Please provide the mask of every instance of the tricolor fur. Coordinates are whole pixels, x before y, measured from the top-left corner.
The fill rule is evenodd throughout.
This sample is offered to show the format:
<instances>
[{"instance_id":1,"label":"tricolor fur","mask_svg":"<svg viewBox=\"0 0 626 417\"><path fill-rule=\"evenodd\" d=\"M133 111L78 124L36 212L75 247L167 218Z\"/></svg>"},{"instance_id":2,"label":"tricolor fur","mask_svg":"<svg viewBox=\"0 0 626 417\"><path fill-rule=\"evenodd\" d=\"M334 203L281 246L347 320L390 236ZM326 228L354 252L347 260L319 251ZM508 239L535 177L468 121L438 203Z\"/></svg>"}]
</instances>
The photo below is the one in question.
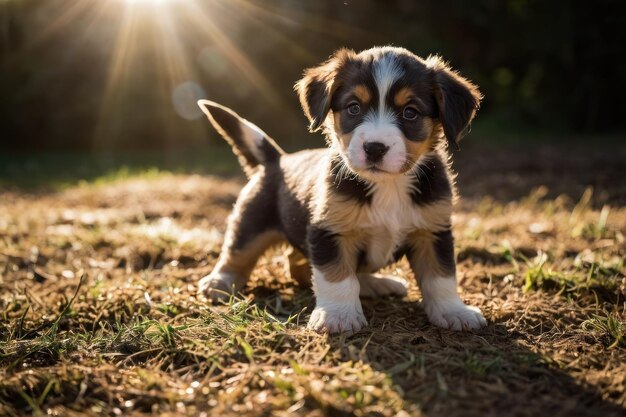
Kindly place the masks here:
<instances>
[{"instance_id":1,"label":"tricolor fur","mask_svg":"<svg viewBox=\"0 0 626 417\"><path fill-rule=\"evenodd\" d=\"M426 312L432 324L457 330L479 328L486 323L479 310L462 303L456 288L454 251L450 220L455 192L444 143L455 148L477 110L481 97L477 87L453 71L436 56L424 60L401 48L383 47L357 53L343 48L320 66L308 70L295 87L312 130L324 129L329 148L286 154L260 129L219 104L202 99L199 104L217 130L231 143L249 177L229 219L222 253L214 271L200 281L200 291L215 300L244 287L258 258L268 246L281 241L288 241L295 248L289 258L292 275L303 284L311 280L317 299L308 327L328 332L357 331L367 324L358 296L406 295L406 287L401 279L377 275L376 271L406 256L422 290Z\"/></svg>"}]
</instances>

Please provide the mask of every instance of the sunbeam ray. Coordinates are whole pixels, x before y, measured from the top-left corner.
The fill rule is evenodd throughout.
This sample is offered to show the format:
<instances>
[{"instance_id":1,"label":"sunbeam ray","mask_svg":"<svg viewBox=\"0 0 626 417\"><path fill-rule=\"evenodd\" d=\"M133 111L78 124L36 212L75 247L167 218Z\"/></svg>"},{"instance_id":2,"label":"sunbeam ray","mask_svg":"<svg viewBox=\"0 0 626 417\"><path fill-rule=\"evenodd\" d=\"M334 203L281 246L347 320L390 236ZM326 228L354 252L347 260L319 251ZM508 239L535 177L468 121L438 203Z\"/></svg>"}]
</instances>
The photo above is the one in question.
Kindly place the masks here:
<instances>
[{"instance_id":1,"label":"sunbeam ray","mask_svg":"<svg viewBox=\"0 0 626 417\"><path fill-rule=\"evenodd\" d=\"M95 129L94 144L97 147L101 142L105 141L108 135L111 131L110 121L117 101L124 92L120 87L124 77L128 75L127 69L130 68L130 62L132 59L132 54L135 48L138 35L138 28L137 9L131 5L127 5L124 9L119 31L117 35L108 72L108 77L102 98L98 123Z\"/></svg>"},{"instance_id":2,"label":"sunbeam ray","mask_svg":"<svg viewBox=\"0 0 626 417\"><path fill-rule=\"evenodd\" d=\"M260 93L270 104L279 106L283 103L281 97L275 92L274 88L269 82L257 69L250 59L243 53L239 49L224 32L220 28L206 11L193 1L188 3L189 18L196 24L198 29L210 39L214 41L217 48L224 53L225 57L231 61L236 69L258 89Z\"/></svg>"}]
</instances>

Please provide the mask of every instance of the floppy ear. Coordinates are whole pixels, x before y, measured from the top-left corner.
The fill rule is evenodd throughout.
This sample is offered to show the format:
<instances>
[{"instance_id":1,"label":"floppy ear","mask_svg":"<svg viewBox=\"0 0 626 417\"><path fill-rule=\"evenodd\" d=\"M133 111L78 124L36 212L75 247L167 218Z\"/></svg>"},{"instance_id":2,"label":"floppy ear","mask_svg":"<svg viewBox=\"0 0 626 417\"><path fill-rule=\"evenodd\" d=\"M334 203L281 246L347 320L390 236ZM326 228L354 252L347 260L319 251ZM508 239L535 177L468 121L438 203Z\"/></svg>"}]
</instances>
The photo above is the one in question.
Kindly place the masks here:
<instances>
[{"instance_id":1,"label":"floppy ear","mask_svg":"<svg viewBox=\"0 0 626 417\"><path fill-rule=\"evenodd\" d=\"M339 85L337 75L341 67L344 66L348 59L356 53L347 49L340 49L333 54L327 61L316 67L305 70L303 78L296 83L294 87L299 97L300 102L305 114L310 121L309 130L312 132L319 130L322 126L330 109L332 97Z\"/></svg>"},{"instance_id":2,"label":"floppy ear","mask_svg":"<svg viewBox=\"0 0 626 417\"><path fill-rule=\"evenodd\" d=\"M460 149L458 143L466 131L480 105L480 102L483 97L477 86L451 69L437 56L430 56L427 61L429 65L434 71L435 92L435 96L439 110L439 118L443 126L444 133L450 146L456 150Z\"/></svg>"}]
</instances>

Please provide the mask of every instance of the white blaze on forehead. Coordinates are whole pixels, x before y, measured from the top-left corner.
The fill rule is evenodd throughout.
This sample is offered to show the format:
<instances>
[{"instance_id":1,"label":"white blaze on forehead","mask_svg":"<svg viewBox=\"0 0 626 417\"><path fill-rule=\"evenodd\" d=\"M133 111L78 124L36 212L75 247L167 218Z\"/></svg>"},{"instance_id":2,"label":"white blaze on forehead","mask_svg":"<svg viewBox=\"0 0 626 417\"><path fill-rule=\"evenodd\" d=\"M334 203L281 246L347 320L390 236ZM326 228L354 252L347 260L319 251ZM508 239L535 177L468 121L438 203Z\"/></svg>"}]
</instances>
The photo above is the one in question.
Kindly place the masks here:
<instances>
[{"instance_id":1,"label":"white blaze on forehead","mask_svg":"<svg viewBox=\"0 0 626 417\"><path fill-rule=\"evenodd\" d=\"M381 58L374 62L373 75L378 89L379 97L379 107L378 114L381 119L394 117L392 111L385 106L385 99L392 85L402 74L401 68L399 67L395 56L391 55L383 55Z\"/></svg>"}]
</instances>

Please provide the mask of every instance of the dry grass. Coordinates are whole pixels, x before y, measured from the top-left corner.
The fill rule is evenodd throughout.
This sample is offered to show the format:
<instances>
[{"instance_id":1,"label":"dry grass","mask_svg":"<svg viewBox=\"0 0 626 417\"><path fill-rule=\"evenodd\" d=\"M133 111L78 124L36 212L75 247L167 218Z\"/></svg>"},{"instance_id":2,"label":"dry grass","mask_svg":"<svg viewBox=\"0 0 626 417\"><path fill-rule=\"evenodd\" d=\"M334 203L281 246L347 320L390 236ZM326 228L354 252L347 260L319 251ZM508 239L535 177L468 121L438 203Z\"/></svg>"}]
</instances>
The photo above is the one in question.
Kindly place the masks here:
<instances>
[{"instance_id":1,"label":"dry grass","mask_svg":"<svg viewBox=\"0 0 626 417\"><path fill-rule=\"evenodd\" d=\"M381 415L477 416L496 415L622 415L626 412L625 265L626 208L616 205L594 208L590 193L577 202L567 197L551 198L541 187L521 199L495 201L489 198L466 198L455 215L460 284L464 300L483 309L490 325L475 334L447 332L429 325L419 303L420 294L413 284L408 298L366 301L363 307L371 325L353 337L322 337L303 328L313 303L312 293L286 279L281 247L270 251L260 260L247 291L227 305L212 307L195 298L195 284L215 263L227 215L242 182L207 177L158 175L149 178L117 180L111 183L77 187L54 193L7 191L0 193L0 415L124 415L153 413L159 415ZM389 269L413 283L407 264L402 262Z\"/></svg>"}]
</instances>

